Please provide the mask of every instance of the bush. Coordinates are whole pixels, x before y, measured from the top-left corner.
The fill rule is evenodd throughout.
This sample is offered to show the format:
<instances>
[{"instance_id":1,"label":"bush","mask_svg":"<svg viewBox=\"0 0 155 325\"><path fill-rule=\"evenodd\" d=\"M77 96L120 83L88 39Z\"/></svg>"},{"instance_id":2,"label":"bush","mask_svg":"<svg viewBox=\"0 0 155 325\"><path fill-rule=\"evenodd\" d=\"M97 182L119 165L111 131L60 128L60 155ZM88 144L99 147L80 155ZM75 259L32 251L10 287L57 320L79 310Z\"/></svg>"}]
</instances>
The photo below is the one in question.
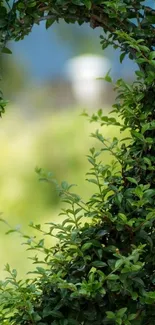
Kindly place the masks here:
<instances>
[{"instance_id":1,"label":"bush","mask_svg":"<svg viewBox=\"0 0 155 325\"><path fill-rule=\"evenodd\" d=\"M88 21L95 16L95 23L99 23L108 34L108 38L101 41L104 48L112 42L116 48L120 46L122 53L120 58L121 62L127 52L136 61L140 68L136 72L137 79L131 86L122 80L118 80L115 87L118 93L117 102L113 106L114 112L120 115L123 121L122 125L113 117L103 116L101 109L91 117L91 121L97 121L102 125L116 125L122 132L128 128L131 138L120 142L115 138L110 142L98 131L92 136L99 140L101 147L97 152L93 147L88 157L91 167L90 171L87 175L88 180L94 184L97 189L88 202L84 203L82 199L72 191L72 186L64 182L57 188L64 202L68 204L67 208L62 211L66 218L61 225L50 224L47 232L39 225L31 224L31 227L42 233L44 237L49 236L56 238L57 242L54 248L47 247L43 239L37 241L29 236L24 236L29 249L44 253L44 258L33 256L34 263L38 264L35 271L36 277L25 281L18 280L16 270L11 270L6 266L9 276L1 285L0 305L1 311L0 321L2 325L99 325L103 324L134 325L150 325L155 324L155 221L155 207L154 203L155 191L154 163L155 143L154 139L155 129L154 115L155 105L153 100L155 92L155 68L154 33L154 10L144 5L142 1L99 1L91 6L91 1L82 1L78 0L69 2L59 1L54 9L58 16L66 19L65 15L72 12L72 18L67 18L72 22L83 20ZM24 11L23 16L30 13L30 17L27 21L27 32L32 23L34 11L37 6L37 2L28 1L28 9ZM105 151L109 151L113 157L112 165L103 164ZM42 170L38 170L40 177L49 182L53 181L50 173L46 175ZM105 79L111 83L111 79L108 74ZM83 222L85 217L91 222ZM23 10L20 4L19 13Z\"/></svg>"},{"instance_id":2,"label":"bush","mask_svg":"<svg viewBox=\"0 0 155 325\"><path fill-rule=\"evenodd\" d=\"M44 230L40 225L31 224L31 227L43 233L44 237L49 236L57 239L55 247L50 248L45 246L44 239L37 241L29 236L23 235L30 250L40 251L44 254L42 258L35 256L32 261L38 265L33 273L37 277L23 281L17 279L17 272L7 265L6 269L10 275L1 285L1 293L0 298L1 304L1 324L18 325L28 325L32 324L45 325L113 324L154 324L155 312L153 308L155 301L154 285L155 281L155 263L154 198L155 194L154 185L154 176L153 158L151 152L153 145L153 123L147 121L150 117L149 111L142 112L139 108L143 103L147 106L150 100L147 90L141 85L134 84L130 86L119 80L117 84L120 92L119 98L124 98L119 110L124 118L124 126L113 117L103 116L101 109L91 117L91 121L97 121L101 124L112 124L118 127L122 131L129 127L131 136L127 144L125 139L121 144L116 137L111 143L98 131L91 135L100 141L102 147L97 151L92 147L88 157L91 167L90 171L87 175L87 179L97 187L96 191L89 201L84 203L82 199L72 191L72 186L63 181L61 186L56 185L62 199L68 206L61 213L67 217L60 226L50 222L48 230ZM114 158L111 165L103 164L105 150L109 151ZM38 168L39 177L52 183L51 175ZM84 217L89 218L90 222L84 222ZM114 109L118 109L117 103Z\"/></svg>"}]
</instances>

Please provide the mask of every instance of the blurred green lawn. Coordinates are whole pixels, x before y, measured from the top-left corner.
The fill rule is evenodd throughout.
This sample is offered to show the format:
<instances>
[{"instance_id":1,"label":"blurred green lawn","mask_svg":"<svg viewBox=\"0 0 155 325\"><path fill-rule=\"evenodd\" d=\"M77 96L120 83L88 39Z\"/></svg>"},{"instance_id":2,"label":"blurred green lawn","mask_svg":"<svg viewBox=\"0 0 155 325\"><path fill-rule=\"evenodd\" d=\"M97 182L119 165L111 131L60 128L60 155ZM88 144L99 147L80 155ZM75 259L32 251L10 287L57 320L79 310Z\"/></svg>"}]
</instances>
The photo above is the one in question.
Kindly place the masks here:
<instances>
[{"instance_id":1,"label":"blurred green lawn","mask_svg":"<svg viewBox=\"0 0 155 325\"><path fill-rule=\"evenodd\" d=\"M55 178L60 182L65 180L69 183L79 184L76 190L85 201L93 193L94 185L85 181L85 174L89 169L90 166L87 160L86 156L89 152L89 148L98 145L94 139L90 137L90 133L100 127L99 126L88 122L86 118L80 116L81 110L52 112L45 116L31 120L27 118L22 118L18 109L12 106L5 114L3 118L0 122L1 157L0 164L0 212L2 212L2 218L6 219L12 226L21 225L24 232L28 231L34 233L27 227L30 221L41 223L53 221L58 221L61 205L59 198L54 187L45 183L39 183L37 174L34 172L36 166L41 167L48 171L52 171ZM21 245L22 239L16 234L4 235L8 228L3 224L1 224L0 249L0 277L2 278L5 273L3 272L4 266L7 262L14 268L18 269L21 276L27 272L31 263L26 257L30 254L25 252L25 246ZM110 127L104 127L101 132L108 137L119 136L117 129ZM105 153L104 160L106 164L109 160L109 156Z\"/></svg>"}]
</instances>

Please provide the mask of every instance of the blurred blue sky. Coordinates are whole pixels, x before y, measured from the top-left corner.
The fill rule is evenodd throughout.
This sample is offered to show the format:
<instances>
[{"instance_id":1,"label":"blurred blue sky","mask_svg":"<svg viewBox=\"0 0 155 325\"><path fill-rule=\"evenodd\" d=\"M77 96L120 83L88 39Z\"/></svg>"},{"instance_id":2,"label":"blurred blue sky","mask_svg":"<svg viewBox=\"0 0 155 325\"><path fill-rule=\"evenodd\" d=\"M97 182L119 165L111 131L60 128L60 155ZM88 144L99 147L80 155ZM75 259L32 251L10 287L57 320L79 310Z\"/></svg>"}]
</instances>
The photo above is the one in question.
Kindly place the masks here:
<instances>
[{"instance_id":1,"label":"blurred blue sky","mask_svg":"<svg viewBox=\"0 0 155 325\"><path fill-rule=\"evenodd\" d=\"M64 24L62 21L60 24L54 24L50 29L46 30L44 21L39 26L35 25L32 31L24 40L17 42L12 42L11 45L14 55L18 61L20 61L26 66L32 80L37 83L43 83L46 81L65 76L65 65L67 60L78 54L82 53L87 50L82 48L85 42L80 44L81 48L79 52L78 43L81 37L89 38L89 47L88 52L95 48L94 54L108 55L112 62L112 74L117 77L132 77L136 66L133 62L126 58L121 66L119 62L119 51L111 50L106 51L105 53L101 51L99 36L101 33L101 29L92 30L88 25L77 26ZM147 5L151 5L153 1L146 1ZM76 37L78 36L77 43L76 45ZM92 45L91 43L92 38Z\"/></svg>"},{"instance_id":2,"label":"blurred blue sky","mask_svg":"<svg viewBox=\"0 0 155 325\"><path fill-rule=\"evenodd\" d=\"M21 41L17 42L12 42L11 45L14 54L16 58L26 65L31 77L35 82L40 83L57 78L65 76L65 64L67 60L80 53L78 52L73 41L74 35L71 38L71 30L76 33L78 33L78 27L76 32L72 25L67 25L66 29L66 33L69 32L69 37L68 41L65 33L65 39L60 35L61 31L57 23L48 30L45 29L44 22L39 25L34 26L32 32ZM112 50L106 51L105 54L100 49L100 44L99 35L101 34L98 30L95 34L95 32L86 26L79 27L90 37L90 33L92 33L92 44L94 35L98 43L97 49L95 43L94 46L96 49L96 54L105 55L109 57L113 62L113 73L117 75L118 73L120 76L120 72L124 75L129 74L133 74L135 66L132 61L128 62L128 69L125 68L126 64L126 59L122 67L119 63L119 52ZM82 48L81 53L82 55Z\"/></svg>"},{"instance_id":3,"label":"blurred blue sky","mask_svg":"<svg viewBox=\"0 0 155 325\"><path fill-rule=\"evenodd\" d=\"M44 81L48 79L54 79L54 78L62 75L63 68L65 63L70 56L72 56L72 51L69 46L66 46L63 42L59 40L55 32L55 28L53 25L53 29L47 30L45 28L44 23L41 23L40 26L36 25L33 28L32 32L27 36L26 36L24 40L17 42L12 42L13 53L22 63L26 62L25 63L27 67L30 72L32 79L38 82Z\"/></svg>"}]
</instances>

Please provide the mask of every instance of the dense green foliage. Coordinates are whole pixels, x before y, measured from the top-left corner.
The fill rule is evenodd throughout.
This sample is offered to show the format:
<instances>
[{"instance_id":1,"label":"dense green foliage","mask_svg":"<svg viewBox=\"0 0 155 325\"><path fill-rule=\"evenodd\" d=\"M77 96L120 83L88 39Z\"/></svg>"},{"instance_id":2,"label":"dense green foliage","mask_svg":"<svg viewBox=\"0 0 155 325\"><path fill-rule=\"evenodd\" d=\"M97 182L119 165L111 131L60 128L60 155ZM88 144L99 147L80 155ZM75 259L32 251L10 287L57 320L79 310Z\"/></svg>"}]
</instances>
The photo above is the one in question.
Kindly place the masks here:
<instances>
[{"instance_id":1,"label":"dense green foliage","mask_svg":"<svg viewBox=\"0 0 155 325\"><path fill-rule=\"evenodd\" d=\"M88 181L93 183L97 190L86 203L78 195L74 193L71 186L64 182L59 186L52 178L51 174L37 169L40 179L50 182L54 182L60 195L67 206L61 213L66 217L61 225L49 224L46 231L39 224L30 226L41 232L44 238L37 242L35 238L23 235L29 249L42 251L43 257L34 256L33 261L38 264L35 273L36 277L32 280L21 281L17 279L17 272L6 266L9 276L1 285L0 305L1 314L0 319L2 325L99 325L103 324L134 325L151 325L155 323L155 208L154 202L155 192L155 142L154 138L155 130L154 110L155 80L154 21L154 10L144 5L142 1L121 0L105 1L74 0L70 1L61 1L16 1L13 8L12 22L14 29L11 36L18 40L29 32L34 22L38 22L43 19L47 19L44 15L48 15L47 26L51 24L51 15L53 19L63 18L72 22L77 22L89 21L93 26L100 25L107 34L107 40L104 35L101 41L103 48L112 43L116 47L120 47L122 51L120 61L127 54L138 63L139 68L136 72L137 80L130 86L122 80L118 80L115 86L118 94L116 102L113 106L115 113L120 115L122 119L122 125L113 117L104 116L101 109L89 119L104 125L113 125L123 131L127 129L130 133L130 139L119 142L116 137L109 142L98 130L92 135L100 142L100 149L91 148L88 159L92 167L87 175ZM113 161L110 166L104 163L104 151L109 151L113 157ZM46 236L58 239L55 247L49 248L45 242ZM111 83L111 79L108 74L105 79ZM88 218L91 222L85 222L84 218Z\"/></svg>"}]
</instances>

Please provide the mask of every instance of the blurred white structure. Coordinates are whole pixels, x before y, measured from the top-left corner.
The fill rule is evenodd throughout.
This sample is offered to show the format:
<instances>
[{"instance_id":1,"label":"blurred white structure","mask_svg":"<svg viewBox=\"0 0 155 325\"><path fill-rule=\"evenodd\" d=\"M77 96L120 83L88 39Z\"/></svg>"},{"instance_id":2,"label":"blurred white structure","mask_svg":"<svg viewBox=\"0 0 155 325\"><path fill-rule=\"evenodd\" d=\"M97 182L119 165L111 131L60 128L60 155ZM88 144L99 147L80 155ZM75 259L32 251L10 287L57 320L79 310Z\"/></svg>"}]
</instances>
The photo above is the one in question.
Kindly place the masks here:
<instances>
[{"instance_id":1,"label":"blurred white structure","mask_svg":"<svg viewBox=\"0 0 155 325\"><path fill-rule=\"evenodd\" d=\"M103 78L111 67L110 61L106 58L100 56L92 55L82 55L84 56L79 56L69 60L66 66L67 73L72 85L73 92L78 104L88 107L92 108L93 106L95 109L95 105L99 105L102 104L102 100L106 91L107 83L103 80L99 80L96 78Z\"/></svg>"}]
</instances>

